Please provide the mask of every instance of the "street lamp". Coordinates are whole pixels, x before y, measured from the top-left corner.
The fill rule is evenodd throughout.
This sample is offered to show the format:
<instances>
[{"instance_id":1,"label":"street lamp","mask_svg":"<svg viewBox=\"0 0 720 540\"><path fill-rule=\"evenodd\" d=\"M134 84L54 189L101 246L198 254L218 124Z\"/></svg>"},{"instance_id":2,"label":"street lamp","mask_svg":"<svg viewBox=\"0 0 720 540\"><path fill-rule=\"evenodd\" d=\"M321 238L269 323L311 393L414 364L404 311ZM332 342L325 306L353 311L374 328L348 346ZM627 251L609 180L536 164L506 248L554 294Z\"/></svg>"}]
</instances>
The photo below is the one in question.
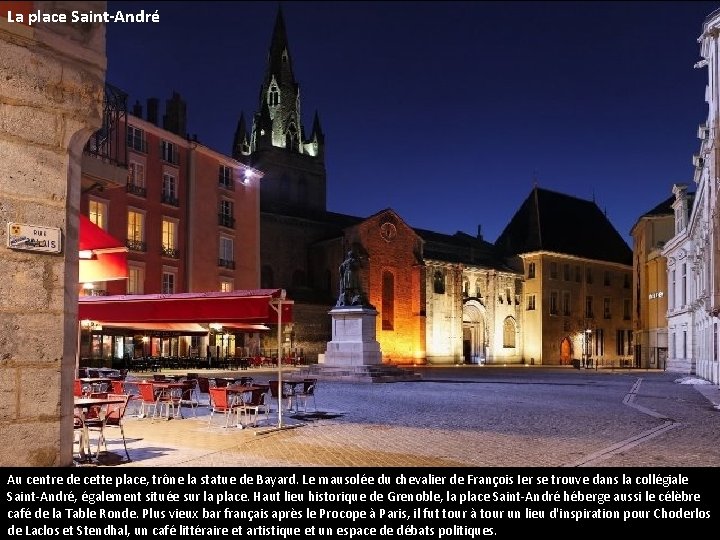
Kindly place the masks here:
<instances>
[{"instance_id":1,"label":"street lamp","mask_svg":"<svg viewBox=\"0 0 720 540\"><path fill-rule=\"evenodd\" d=\"M590 328L586 328L584 332L584 336L585 342L584 346L585 352L584 365L587 369L590 358L590 342L592 330Z\"/></svg>"}]
</instances>

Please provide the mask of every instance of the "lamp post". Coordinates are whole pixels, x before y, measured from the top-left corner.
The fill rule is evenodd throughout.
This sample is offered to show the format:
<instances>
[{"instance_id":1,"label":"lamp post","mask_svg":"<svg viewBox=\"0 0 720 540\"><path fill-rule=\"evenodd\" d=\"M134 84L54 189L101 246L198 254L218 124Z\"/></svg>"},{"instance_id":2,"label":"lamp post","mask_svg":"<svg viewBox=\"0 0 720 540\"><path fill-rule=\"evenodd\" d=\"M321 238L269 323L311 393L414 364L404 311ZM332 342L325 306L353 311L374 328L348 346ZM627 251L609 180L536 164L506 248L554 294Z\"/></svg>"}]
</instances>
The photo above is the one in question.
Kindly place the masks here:
<instances>
[{"instance_id":1,"label":"lamp post","mask_svg":"<svg viewBox=\"0 0 720 540\"><path fill-rule=\"evenodd\" d=\"M592 330L590 328L586 328L584 332L585 345L584 346L585 351L584 352L584 367L587 368L590 360L590 342Z\"/></svg>"}]
</instances>

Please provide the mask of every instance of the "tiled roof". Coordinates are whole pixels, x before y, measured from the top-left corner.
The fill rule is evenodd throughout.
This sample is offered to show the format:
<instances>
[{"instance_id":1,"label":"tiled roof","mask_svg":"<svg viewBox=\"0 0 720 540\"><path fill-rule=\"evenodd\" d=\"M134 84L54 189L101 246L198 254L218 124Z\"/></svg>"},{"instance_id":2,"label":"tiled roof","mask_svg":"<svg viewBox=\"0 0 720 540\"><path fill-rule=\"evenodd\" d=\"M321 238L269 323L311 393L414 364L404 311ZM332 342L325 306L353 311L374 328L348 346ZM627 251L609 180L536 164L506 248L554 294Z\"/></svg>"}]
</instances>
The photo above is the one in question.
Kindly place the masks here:
<instances>
[{"instance_id":1,"label":"tiled roof","mask_svg":"<svg viewBox=\"0 0 720 540\"><path fill-rule=\"evenodd\" d=\"M545 189L535 187L508 224L496 242L496 246L508 256L537 251L550 251L594 260L618 263L632 265L632 252L628 245L596 203Z\"/></svg>"}]
</instances>

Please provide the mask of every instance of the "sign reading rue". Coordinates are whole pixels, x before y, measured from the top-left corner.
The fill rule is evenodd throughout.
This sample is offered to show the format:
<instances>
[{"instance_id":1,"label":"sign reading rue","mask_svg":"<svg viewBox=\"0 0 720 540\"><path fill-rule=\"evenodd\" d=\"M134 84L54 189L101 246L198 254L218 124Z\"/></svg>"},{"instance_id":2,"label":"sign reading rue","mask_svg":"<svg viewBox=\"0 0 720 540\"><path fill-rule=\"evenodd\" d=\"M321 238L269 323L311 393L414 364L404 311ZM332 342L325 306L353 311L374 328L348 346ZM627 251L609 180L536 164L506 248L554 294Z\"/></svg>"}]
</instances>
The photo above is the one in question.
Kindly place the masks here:
<instances>
[{"instance_id":1,"label":"sign reading rue","mask_svg":"<svg viewBox=\"0 0 720 540\"><path fill-rule=\"evenodd\" d=\"M61 253L61 232L60 228L31 225L11 222L7 224L7 247L12 249L56 253Z\"/></svg>"}]
</instances>

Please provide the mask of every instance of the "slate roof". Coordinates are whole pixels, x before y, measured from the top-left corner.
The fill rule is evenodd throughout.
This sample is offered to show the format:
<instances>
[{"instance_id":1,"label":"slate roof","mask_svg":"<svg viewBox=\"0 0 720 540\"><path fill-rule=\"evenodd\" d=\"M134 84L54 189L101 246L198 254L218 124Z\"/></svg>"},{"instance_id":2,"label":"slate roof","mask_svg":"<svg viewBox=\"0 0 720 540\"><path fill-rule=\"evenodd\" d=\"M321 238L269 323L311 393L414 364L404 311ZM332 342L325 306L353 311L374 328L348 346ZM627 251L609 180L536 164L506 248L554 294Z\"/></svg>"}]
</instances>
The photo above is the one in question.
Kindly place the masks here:
<instances>
[{"instance_id":1,"label":"slate roof","mask_svg":"<svg viewBox=\"0 0 720 540\"><path fill-rule=\"evenodd\" d=\"M433 259L453 263L459 263L506 271L515 271L505 261L502 255L493 244L479 238L460 231L452 235L445 234L423 229L414 228L415 233L424 240L423 255L424 259Z\"/></svg>"},{"instance_id":2,"label":"slate roof","mask_svg":"<svg viewBox=\"0 0 720 540\"><path fill-rule=\"evenodd\" d=\"M507 256L511 256L538 251L550 251L599 261L603 261L632 265L632 252L628 245L595 202L541 188L535 186L496 241L496 246Z\"/></svg>"}]
</instances>

